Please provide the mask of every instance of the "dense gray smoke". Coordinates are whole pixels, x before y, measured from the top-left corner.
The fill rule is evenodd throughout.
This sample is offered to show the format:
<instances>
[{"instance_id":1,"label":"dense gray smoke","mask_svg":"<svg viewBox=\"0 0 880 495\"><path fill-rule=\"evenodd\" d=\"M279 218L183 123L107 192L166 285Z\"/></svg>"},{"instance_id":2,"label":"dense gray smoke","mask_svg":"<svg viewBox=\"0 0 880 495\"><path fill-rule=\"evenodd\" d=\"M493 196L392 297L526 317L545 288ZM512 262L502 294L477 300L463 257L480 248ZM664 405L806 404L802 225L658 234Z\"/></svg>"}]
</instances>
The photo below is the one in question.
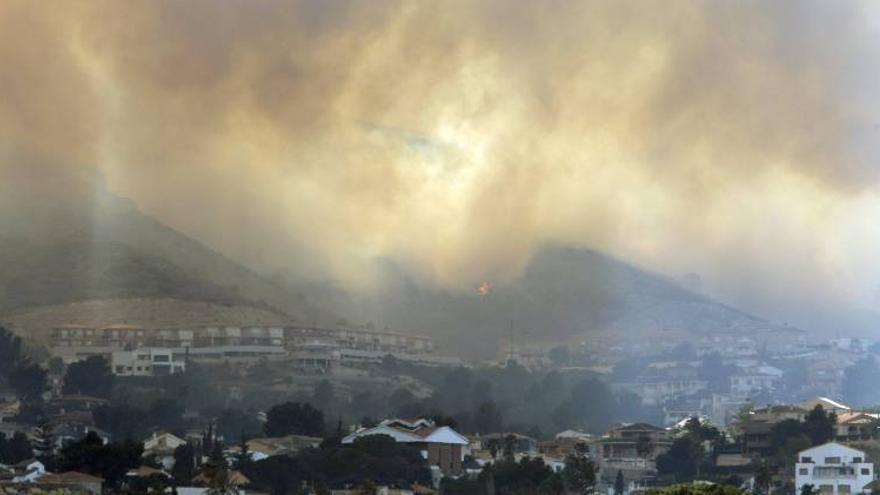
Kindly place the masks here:
<instances>
[{"instance_id":1,"label":"dense gray smoke","mask_svg":"<svg viewBox=\"0 0 880 495\"><path fill-rule=\"evenodd\" d=\"M108 185L166 223L262 270L286 269L334 278L351 287L370 288L377 259L392 259L422 281L474 292L484 279L499 287L519 274L538 245L549 243L594 247L667 274L698 273L705 290L745 305L796 304L819 300L869 306L877 304L875 253L880 245L877 152L877 10L869 2L553 1L405 2L290 1L84 2L48 3L11 0L0 4L0 141L4 169L20 175L30 162L44 175L66 168L101 175Z\"/></svg>"}]
</instances>

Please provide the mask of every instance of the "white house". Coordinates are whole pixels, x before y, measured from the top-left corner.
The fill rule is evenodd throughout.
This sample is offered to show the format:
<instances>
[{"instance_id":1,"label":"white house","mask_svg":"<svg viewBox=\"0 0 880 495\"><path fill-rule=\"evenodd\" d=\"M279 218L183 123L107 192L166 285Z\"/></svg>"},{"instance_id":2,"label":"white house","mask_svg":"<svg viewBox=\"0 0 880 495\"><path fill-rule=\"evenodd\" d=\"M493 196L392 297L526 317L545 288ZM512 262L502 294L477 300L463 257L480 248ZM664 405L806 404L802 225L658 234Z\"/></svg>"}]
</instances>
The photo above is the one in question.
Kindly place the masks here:
<instances>
[{"instance_id":1,"label":"white house","mask_svg":"<svg viewBox=\"0 0 880 495\"><path fill-rule=\"evenodd\" d=\"M170 433L165 432L161 433L155 433L143 443L144 449L144 457L154 456L162 465L167 471L174 467L174 452L177 448L186 444L186 440L180 438Z\"/></svg>"},{"instance_id":2,"label":"white house","mask_svg":"<svg viewBox=\"0 0 880 495\"><path fill-rule=\"evenodd\" d=\"M399 419L388 419L371 428L362 428L343 438L341 444L346 445L353 444L357 439L372 435L387 435L399 443L406 443L418 449L430 466L437 466L444 474L460 474L463 468L464 450L469 444L468 439L447 426L436 426L433 421L426 419L409 420Z\"/></svg>"},{"instance_id":3,"label":"white house","mask_svg":"<svg viewBox=\"0 0 880 495\"><path fill-rule=\"evenodd\" d=\"M866 487L874 478L873 463L866 461L865 452L832 442L831 442L799 452L795 468L796 490L800 494L804 485L811 484L821 495L844 495L856 493L866 493L870 491Z\"/></svg>"}]
</instances>

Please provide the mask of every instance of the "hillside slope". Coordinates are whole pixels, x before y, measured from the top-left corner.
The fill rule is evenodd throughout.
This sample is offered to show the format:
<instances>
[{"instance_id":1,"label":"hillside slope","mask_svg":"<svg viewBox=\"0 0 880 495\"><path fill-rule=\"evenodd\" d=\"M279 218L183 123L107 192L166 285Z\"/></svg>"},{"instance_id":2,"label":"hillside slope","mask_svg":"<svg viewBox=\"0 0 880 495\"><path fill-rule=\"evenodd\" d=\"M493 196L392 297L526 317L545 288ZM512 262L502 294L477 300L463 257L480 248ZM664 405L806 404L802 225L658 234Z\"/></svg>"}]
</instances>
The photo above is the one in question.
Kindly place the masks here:
<instances>
[{"instance_id":1,"label":"hillside slope","mask_svg":"<svg viewBox=\"0 0 880 495\"><path fill-rule=\"evenodd\" d=\"M511 331L518 344L554 345L604 337L621 342L643 342L661 338L708 334L720 331L758 331L774 328L771 323L681 288L669 280L594 251L549 247L536 252L522 277L481 297L476 290L458 293L415 281L391 262L384 262L384 276L378 290L370 294L353 294L324 283L264 277L140 212L134 203L111 194L101 184L85 178L29 171L17 181L0 183L0 319L27 314L34 307L51 306L34 321L76 320L81 314L71 302L169 299L205 303L210 305L187 307L174 318L186 320L188 311L197 311L196 319L224 313L219 308L248 307L292 321L334 325L341 315L354 324L371 322L374 328L435 336L444 352L471 358L495 357L508 346ZM118 307L137 315L137 309L126 303L106 312L118 314ZM143 303L148 309L160 306Z\"/></svg>"},{"instance_id":2,"label":"hillside slope","mask_svg":"<svg viewBox=\"0 0 880 495\"><path fill-rule=\"evenodd\" d=\"M132 299L101 299L32 308L23 308L3 315L3 324L20 334L41 341L50 334L51 329L68 324L82 325L98 328L114 325L132 325L147 328L158 328L236 325L283 325L290 322L289 316L279 312L246 305L229 305L167 298L151 299L136 298Z\"/></svg>"},{"instance_id":3,"label":"hillside slope","mask_svg":"<svg viewBox=\"0 0 880 495\"><path fill-rule=\"evenodd\" d=\"M40 173L19 174L17 180L0 183L0 314L23 308L109 298L173 298L230 305L244 305L284 311L293 317L316 321L333 318L328 314L307 304L304 298L140 212L134 203L110 193L99 183L78 176Z\"/></svg>"}]
</instances>

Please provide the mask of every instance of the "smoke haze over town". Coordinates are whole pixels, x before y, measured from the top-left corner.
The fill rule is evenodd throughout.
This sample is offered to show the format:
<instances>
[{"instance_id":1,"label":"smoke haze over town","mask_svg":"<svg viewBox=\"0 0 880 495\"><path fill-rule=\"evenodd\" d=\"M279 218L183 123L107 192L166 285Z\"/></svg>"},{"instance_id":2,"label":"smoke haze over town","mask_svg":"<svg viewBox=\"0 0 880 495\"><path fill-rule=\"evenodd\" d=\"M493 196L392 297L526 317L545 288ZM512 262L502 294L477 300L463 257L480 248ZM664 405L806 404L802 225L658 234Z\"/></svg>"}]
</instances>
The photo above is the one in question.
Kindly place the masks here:
<instances>
[{"instance_id":1,"label":"smoke haze over town","mask_svg":"<svg viewBox=\"0 0 880 495\"><path fill-rule=\"evenodd\" d=\"M0 493L240 495L860 495L880 493L880 262L880 3L866 0L444 0L67 0L63 2L2 0L0 4Z\"/></svg>"}]
</instances>

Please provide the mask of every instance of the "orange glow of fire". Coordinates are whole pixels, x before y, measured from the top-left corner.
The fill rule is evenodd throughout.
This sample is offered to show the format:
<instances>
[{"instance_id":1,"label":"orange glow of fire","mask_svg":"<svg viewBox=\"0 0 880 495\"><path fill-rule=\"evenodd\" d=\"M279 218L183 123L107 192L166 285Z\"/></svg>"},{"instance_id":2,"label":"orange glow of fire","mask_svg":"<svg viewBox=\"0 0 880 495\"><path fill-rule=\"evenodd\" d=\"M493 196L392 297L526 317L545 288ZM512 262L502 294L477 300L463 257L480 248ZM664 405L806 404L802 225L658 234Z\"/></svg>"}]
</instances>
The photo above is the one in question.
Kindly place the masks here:
<instances>
[{"instance_id":1,"label":"orange glow of fire","mask_svg":"<svg viewBox=\"0 0 880 495\"><path fill-rule=\"evenodd\" d=\"M492 289L492 285L488 282L484 282L479 286L478 291L481 296L486 296L490 293Z\"/></svg>"}]
</instances>

